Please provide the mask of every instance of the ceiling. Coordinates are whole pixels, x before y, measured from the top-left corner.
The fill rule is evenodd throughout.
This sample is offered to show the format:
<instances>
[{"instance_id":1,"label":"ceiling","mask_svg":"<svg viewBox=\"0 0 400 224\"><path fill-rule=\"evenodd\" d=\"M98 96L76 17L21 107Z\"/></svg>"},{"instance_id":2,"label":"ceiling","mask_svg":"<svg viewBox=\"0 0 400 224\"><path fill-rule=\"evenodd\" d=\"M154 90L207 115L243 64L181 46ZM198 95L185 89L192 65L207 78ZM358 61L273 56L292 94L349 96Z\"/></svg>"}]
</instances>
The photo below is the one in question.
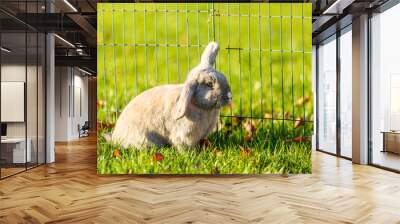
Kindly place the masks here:
<instances>
[{"instance_id":1,"label":"ceiling","mask_svg":"<svg viewBox=\"0 0 400 224\"><path fill-rule=\"evenodd\" d=\"M0 0L0 15L1 29L4 37L9 39L2 42L3 46L13 49L9 55L25 55L25 35L17 35L20 33L54 32L56 34L55 43L56 65L71 65L80 67L95 75L96 71L96 28L97 24L96 9L97 0L47 0L47 5L45 0ZM28 54L28 58L30 58L29 52L37 51L35 46L28 45L27 50Z\"/></svg>"},{"instance_id":2,"label":"ceiling","mask_svg":"<svg viewBox=\"0 0 400 224\"><path fill-rule=\"evenodd\" d=\"M317 44L323 40L334 34L339 30L344 28L352 23L352 18L358 16L363 13L374 12L380 7L391 0L313 0L313 26L312 30L313 40L313 44Z\"/></svg>"},{"instance_id":3,"label":"ceiling","mask_svg":"<svg viewBox=\"0 0 400 224\"><path fill-rule=\"evenodd\" d=\"M0 19L2 32L7 33L7 32L14 33L29 31L54 32L61 38L57 37L55 41L56 47L56 65L74 65L88 70L95 74L96 72L96 35L97 17L96 6L97 2L135 2L128 0L123 1L111 0L47 0L47 5L45 0L0 0ZM272 0L271 2L311 2L313 6L313 43L315 44L335 33L337 30L351 24L352 18L363 12L377 8L389 0L307 0L303 1L279 0ZM17 44L24 44L17 38L8 37L8 34L5 38L11 38L15 43L13 47L18 48ZM31 51L28 46L28 53Z\"/></svg>"}]
</instances>

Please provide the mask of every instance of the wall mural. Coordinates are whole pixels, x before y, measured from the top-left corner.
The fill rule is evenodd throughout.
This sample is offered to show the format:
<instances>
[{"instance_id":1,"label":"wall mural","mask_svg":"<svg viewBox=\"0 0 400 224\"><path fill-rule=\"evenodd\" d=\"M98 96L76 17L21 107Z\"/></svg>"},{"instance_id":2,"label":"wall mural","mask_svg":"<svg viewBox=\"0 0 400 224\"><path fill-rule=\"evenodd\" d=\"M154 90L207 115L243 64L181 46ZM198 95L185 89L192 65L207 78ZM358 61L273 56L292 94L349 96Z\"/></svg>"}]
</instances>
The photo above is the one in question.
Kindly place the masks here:
<instances>
[{"instance_id":1,"label":"wall mural","mask_svg":"<svg viewBox=\"0 0 400 224\"><path fill-rule=\"evenodd\" d=\"M311 137L313 133L312 52L312 5L307 3L173 3L98 3L98 112L97 173L103 174L288 174L311 173Z\"/></svg>"}]
</instances>

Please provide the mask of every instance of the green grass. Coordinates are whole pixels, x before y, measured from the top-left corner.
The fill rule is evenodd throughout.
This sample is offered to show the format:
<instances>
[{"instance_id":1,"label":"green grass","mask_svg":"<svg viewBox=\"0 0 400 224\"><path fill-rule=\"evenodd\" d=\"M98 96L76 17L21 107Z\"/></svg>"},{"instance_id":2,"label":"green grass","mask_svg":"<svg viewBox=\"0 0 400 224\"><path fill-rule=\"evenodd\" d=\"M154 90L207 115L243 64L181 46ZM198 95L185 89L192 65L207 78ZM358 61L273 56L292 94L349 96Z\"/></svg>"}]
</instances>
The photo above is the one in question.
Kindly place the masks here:
<instances>
[{"instance_id":1,"label":"green grass","mask_svg":"<svg viewBox=\"0 0 400 224\"><path fill-rule=\"evenodd\" d=\"M268 174L272 173L277 174L290 174L311 173L311 147L309 141L301 142L290 141L280 138L282 129L277 129L272 133L273 128L268 125L259 124L250 141L243 140L248 133L240 125L236 125L231 128L226 126L221 130L212 134L209 138L210 145L206 146L200 146L193 148L179 151L175 148L171 147L167 147L159 149L154 148L138 150L133 148L125 149L117 145L111 144L105 141L104 134L109 132L105 130L99 133L98 146L97 170L99 174ZM154 158L156 153L161 153L163 157L162 161L158 161ZM114 155L116 150L119 155Z\"/></svg>"},{"instance_id":2,"label":"green grass","mask_svg":"<svg viewBox=\"0 0 400 224\"><path fill-rule=\"evenodd\" d=\"M198 64L204 47L211 41L217 41L220 45L220 51L216 61L216 69L225 74L230 84L233 95L233 106L222 109L221 116L239 116L261 118L267 116L276 119L290 119L283 122L278 120L266 120L257 123L257 130L250 142L245 140L247 134L241 122L222 117L219 131L210 136L211 146L181 151L171 148L163 148L158 150L165 158L159 162L153 159L157 149L144 150L126 149L105 142L103 134L112 130L106 128L99 131L98 146L98 174L130 173L139 174L151 173L202 174L219 173L311 173L310 143L298 143L290 141L303 136L311 136L313 131L312 123L307 122L297 127L292 119L313 120L311 60L312 53L312 25L311 4L245 3L241 4L234 3L166 4L162 3L150 4L137 3L135 4L98 4L98 67L97 71L98 89L98 122L109 127L113 125L124 107L132 98L149 88L167 83L174 84L184 82L189 70ZM242 155L247 149L252 152L248 155ZM119 156L113 155L116 149Z\"/></svg>"}]
</instances>

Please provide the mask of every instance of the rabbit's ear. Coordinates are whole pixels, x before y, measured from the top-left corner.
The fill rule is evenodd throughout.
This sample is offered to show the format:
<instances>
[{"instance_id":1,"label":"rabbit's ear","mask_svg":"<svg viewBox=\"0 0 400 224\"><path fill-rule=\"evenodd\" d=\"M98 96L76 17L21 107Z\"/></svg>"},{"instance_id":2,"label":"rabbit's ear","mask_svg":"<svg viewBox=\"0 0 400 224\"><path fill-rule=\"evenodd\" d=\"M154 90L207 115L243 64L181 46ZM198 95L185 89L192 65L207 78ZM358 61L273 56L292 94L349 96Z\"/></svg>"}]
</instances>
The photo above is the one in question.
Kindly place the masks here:
<instances>
[{"instance_id":1,"label":"rabbit's ear","mask_svg":"<svg viewBox=\"0 0 400 224\"><path fill-rule=\"evenodd\" d=\"M189 104L194 94L197 84L198 83L194 80L190 80L186 81L178 99L177 104L175 108L174 114L174 118L177 120L183 117L185 114L187 110Z\"/></svg>"},{"instance_id":2,"label":"rabbit's ear","mask_svg":"<svg viewBox=\"0 0 400 224\"><path fill-rule=\"evenodd\" d=\"M201 64L207 66L213 66L215 62L216 58L217 55L219 50L219 46L218 43L214 42L210 42L207 46L202 55L201 60Z\"/></svg>"}]
</instances>

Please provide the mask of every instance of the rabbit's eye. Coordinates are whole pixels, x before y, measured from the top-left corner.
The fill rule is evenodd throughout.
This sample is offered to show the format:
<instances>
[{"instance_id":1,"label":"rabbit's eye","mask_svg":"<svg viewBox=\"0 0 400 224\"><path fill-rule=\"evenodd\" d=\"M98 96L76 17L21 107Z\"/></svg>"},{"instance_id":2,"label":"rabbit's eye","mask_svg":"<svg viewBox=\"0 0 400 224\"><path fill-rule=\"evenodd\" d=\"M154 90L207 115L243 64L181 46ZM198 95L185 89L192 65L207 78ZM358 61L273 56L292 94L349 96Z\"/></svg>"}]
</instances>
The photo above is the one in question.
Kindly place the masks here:
<instances>
[{"instance_id":1,"label":"rabbit's eye","mask_svg":"<svg viewBox=\"0 0 400 224\"><path fill-rule=\"evenodd\" d=\"M207 82L206 85L211 88L213 87L213 82L209 81L211 82Z\"/></svg>"}]
</instances>

